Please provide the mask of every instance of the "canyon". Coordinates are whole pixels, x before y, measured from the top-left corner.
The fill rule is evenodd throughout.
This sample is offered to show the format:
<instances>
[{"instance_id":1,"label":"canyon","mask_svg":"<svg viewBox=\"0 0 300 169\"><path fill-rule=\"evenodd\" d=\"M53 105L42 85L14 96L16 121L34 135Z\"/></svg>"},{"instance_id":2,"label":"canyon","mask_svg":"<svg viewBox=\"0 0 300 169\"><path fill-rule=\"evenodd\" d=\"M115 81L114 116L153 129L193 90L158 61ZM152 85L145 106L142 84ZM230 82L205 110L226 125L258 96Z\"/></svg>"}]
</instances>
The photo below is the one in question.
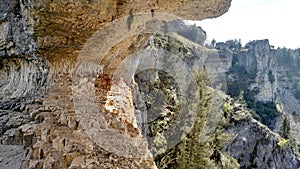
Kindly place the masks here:
<instances>
[{"instance_id":1,"label":"canyon","mask_svg":"<svg viewBox=\"0 0 300 169\"><path fill-rule=\"evenodd\" d=\"M206 157L203 166L214 168L299 168L300 160L296 148L290 145L279 133L285 115L290 120L291 135L299 145L299 121L293 113L298 107L297 99L290 101L290 97L293 93L286 80L287 67L281 67L277 62L274 51L266 40L252 42L237 52L233 50L225 43L220 43L214 47L205 46L206 33L202 28L194 25L186 25L182 20L199 20L218 17L227 12L231 4L231 0L172 0L168 1L110 0L99 1L95 0L82 1L66 0L2 0L0 10L0 165L2 169L21 168L70 168L177 168L184 167L197 168L192 160L191 165L184 161L185 153L194 154L195 164L200 157ZM230 91L231 84L238 79L231 71L235 53L239 56L237 62L252 76L243 87L251 91L257 91L253 98L257 102L273 102L277 104L280 115L276 116L274 123L264 125L262 120L256 119L248 106L223 92ZM201 155L196 155L194 142L198 144L205 152ZM206 72L210 78L208 88L204 82L205 76L196 72Z\"/></svg>"}]
</instances>

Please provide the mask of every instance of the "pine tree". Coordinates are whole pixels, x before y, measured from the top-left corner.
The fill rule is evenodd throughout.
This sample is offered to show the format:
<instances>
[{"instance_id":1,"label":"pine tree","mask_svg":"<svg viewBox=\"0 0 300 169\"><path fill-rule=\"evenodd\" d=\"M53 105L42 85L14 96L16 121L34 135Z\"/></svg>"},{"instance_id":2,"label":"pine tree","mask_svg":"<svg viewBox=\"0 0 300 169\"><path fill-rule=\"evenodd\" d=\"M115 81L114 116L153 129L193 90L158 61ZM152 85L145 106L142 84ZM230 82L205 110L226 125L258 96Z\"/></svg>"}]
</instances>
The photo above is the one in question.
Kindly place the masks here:
<instances>
[{"instance_id":1,"label":"pine tree","mask_svg":"<svg viewBox=\"0 0 300 169\"><path fill-rule=\"evenodd\" d=\"M194 110L195 115L194 118L194 123L191 129L188 133L175 148L170 151L160 158L161 159L158 163L161 169L167 168L176 169L215 169L222 168L235 169L240 167L237 161L229 156L223 155L221 151L226 146L224 145L233 137L223 132L222 128L217 128L214 134L213 134L206 140L201 140L201 136L205 127L206 119L209 111L212 94L211 95L208 88L209 82L208 74L204 71L199 71L201 72L196 73L194 77L195 81L198 86L198 93L197 97L199 101L196 106L190 105L190 106L194 107L190 110Z\"/></svg>"},{"instance_id":2,"label":"pine tree","mask_svg":"<svg viewBox=\"0 0 300 169\"><path fill-rule=\"evenodd\" d=\"M206 72L201 71L201 72L195 74L195 79L199 89L199 103L198 103L195 122L191 130L188 135L184 138L181 143L178 147L177 153L177 164L176 168L181 169L185 169L208 168L212 168L212 169L216 167L213 160L210 159L211 149L211 145L207 144L199 139L204 128L206 117L209 110L210 100L210 96L207 87L209 83L208 77Z\"/></svg>"},{"instance_id":3,"label":"pine tree","mask_svg":"<svg viewBox=\"0 0 300 169\"><path fill-rule=\"evenodd\" d=\"M288 139L290 138L290 123L288 118L286 117L288 116L284 116L283 122L281 127L280 134L283 138Z\"/></svg>"}]
</instances>

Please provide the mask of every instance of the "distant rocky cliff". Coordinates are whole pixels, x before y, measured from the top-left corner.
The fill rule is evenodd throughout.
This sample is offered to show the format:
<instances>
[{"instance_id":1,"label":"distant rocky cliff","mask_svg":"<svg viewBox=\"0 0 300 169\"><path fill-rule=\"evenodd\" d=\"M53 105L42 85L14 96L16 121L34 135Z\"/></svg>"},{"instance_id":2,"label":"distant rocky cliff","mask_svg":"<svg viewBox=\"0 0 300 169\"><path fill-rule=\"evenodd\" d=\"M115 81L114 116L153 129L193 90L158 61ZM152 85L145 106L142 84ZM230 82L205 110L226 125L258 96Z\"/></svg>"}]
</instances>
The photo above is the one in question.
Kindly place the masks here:
<instances>
[{"instance_id":1,"label":"distant rocky cliff","mask_svg":"<svg viewBox=\"0 0 300 169\"><path fill-rule=\"evenodd\" d=\"M255 90L259 92L255 96L255 100L264 102L271 101L275 101L276 84L276 79L270 79L272 75L276 74L277 70L277 62L275 54L275 50L271 49L270 45L268 40L262 40L260 41L253 41L248 43L237 55L239 64L246 69L249 76L256 76L252 79L255 80L250 84L249 89L254 92Z\"/></svg>"},{"instance_id":2,"label":"distant rocky cliff","mask_svg":"<svg viewBox=\"0 0 300 169\"><path fill-rule=\"evenodd\" d=\"M270 45L268 40L257 40L247 43L244 48L236 49L232 48L233 54L233 64L231 68L227 73L227 83L229 87L228 93L234 97L238 96L240 92L236 93L237 89L244 92L243 95L249 107L253 109L255 117L267 125L274 131L279 133L289 139L297 150L298 152L299 140L299 114L297 110L299 109L298 85L299 81L299 68L298 64L299 56L298 49L293 50L285 48L281 48L275 49ZM228 47L231 43L226 43ZM287 130L284 130L285 126Z\"/></svg>"}]
</instances>

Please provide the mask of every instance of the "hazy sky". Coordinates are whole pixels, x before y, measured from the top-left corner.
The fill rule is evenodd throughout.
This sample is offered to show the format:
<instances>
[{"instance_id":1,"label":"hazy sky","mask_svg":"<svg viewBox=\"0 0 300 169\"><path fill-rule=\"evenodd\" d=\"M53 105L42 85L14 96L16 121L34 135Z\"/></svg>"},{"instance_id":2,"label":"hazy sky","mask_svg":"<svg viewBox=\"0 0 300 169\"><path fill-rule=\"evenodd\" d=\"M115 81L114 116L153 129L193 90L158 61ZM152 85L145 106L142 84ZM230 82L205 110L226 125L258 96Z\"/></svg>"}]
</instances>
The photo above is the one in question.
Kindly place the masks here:
<instances>
[{"instance_id":1,"label":"hazy sky","mask_svg":"<svg viewBox=\"0 0 300 169\"><path fill-rule=\"evenodd\" d=\"M215 39L218 41L225 41L229 39L240 38L244 44L251 40L265 39L269 39L271 45L277 47L300 48L300 20L297 18L300 17L300 0L232 0L232 4L231 7L227 13L220 17L215 19L209 19L197 22L196 23L206 31L208 36L208 40Z\"/></svg>"}]
</instances>

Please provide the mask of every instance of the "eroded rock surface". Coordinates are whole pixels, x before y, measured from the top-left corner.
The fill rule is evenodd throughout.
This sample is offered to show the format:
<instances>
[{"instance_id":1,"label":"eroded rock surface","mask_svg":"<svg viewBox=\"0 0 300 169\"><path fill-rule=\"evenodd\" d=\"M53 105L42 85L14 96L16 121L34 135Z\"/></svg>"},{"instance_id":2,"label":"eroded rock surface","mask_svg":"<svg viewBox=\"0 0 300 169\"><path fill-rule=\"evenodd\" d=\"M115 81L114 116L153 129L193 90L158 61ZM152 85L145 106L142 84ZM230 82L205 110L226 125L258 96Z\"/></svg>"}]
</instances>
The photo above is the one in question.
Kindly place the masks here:
<instances>
[{"instance_id":1,"label":"eroded rock surface","mask_svg":"<svg viewBox=\"0 0 300 169\"><path fill-rule=\"evenodd\" d=\"M228 123L232 124L225 128L229 132L235 134L234 139L228 146L226 149L234 158L238 160L241 168L287 168L291 169L300 167L300 162L299 158L296 154L295 150L288 144L279 144L285 140L277 134L272 132L270 129L253 119L247 109L245 109L238 104L232 106L234 111Z\"/></svg>"},{"instance_id":2,"label":"eroded rock surface","mask_svg":"<svg viewBox=\"0 0 300 169\"><path fill-rule=\"evenodd\" d=\"M259 40L257 41L253 41L248 43L245 47L245 49L242 49L238 54L239 58L239 62L247 71L250 76L254 76L255 81L249 85L249 89L253 91L253 92L258 91L258 92L255 96L255 100L264 102L271 101L275 101L276 84L277 86L275 79L270 80L270 75L276 73L277 69L277 61L275 55L275 50L271 49L270 45L268 40Z\"/></svg>"}]
</instances>

